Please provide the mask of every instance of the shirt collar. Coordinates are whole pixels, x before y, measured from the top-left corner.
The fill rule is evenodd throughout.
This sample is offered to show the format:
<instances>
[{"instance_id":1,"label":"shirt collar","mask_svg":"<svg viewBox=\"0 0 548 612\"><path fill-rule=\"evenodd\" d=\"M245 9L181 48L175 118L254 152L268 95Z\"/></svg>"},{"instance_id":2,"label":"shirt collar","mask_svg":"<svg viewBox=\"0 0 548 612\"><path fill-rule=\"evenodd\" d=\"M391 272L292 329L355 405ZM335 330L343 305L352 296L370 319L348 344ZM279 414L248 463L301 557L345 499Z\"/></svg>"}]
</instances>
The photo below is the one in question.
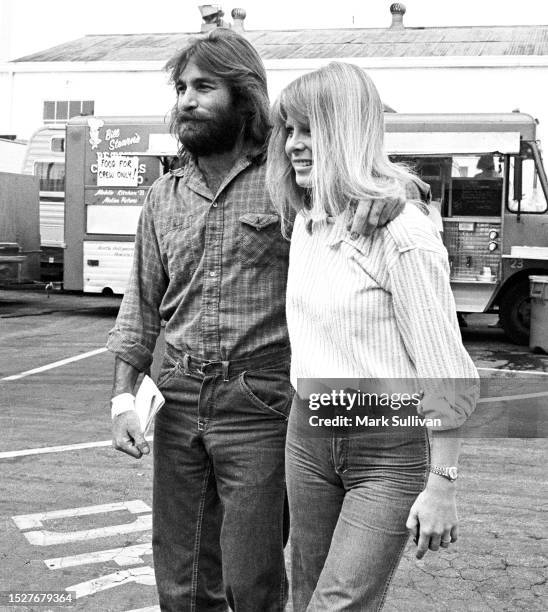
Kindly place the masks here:
<instances>
[{"instance_id":1,"label":"shirt collar","mask_svg":"<svg viewBox=\"0 0 548 612\"><path fill-rule=\"evenodd\" d=\"M334 245L342 240L347 232L346 227L346 220L348 216L345 212L335 217L315 211L307 211L303 210L301 214L303 215L307 233L311 235L324 229L327 233L325 241L330 246Z\"/></svg>"},{"instance_id":2,"label":"shirt collar","mask_svg":"<svg viewBox=\"0 0 548 612\"><path fill-rule=\"evenodd\" d=\"M189 188L203 196L209 198L216 196L211 191L207 184L204 176L198 165L197 161L194 156L187 153L183 156L182 166L170 171L171 175L182 179ZM257 160L261 152L260 148L253 146L249 146L244 149L241 154L236 160L232 168L223 181L219 188L218 194L241 172L250 165Z\"/></svg>"},{"instance_id":3,"label":"shirt collar","mask_svg":"<svg viewBox=\"0 0 548 612\"><path fill-rule=\"evenodd\" d=\"M362 236L352 237L350 232L347 227L351 220L353 214L351 210L347 209L335 218L327 215L321 216L312 216L304 214L305 223L305 227L309 235L319 231L323 228L327 229L324 241L327 246L334 247L342 242L346 242L367 256L371 246L371 237L366 237Z\"/></svg>"}]
</instances>

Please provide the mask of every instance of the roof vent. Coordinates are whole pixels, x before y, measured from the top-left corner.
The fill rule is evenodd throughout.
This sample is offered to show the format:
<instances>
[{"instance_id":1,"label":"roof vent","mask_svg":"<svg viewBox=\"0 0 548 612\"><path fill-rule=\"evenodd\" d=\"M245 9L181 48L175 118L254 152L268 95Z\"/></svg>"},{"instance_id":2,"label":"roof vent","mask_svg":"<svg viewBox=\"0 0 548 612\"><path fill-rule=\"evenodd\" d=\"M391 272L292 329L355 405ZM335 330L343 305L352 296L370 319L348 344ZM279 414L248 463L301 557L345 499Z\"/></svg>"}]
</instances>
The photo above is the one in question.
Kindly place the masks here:
<instances>
[{"instance_id":1,"label":"roof vent","mask_svg":"<svg viewBox=\"0 0 548 612\"><path fill-rule=\"evenodd\" d=\"M206 4L198 6L198 8L201 14L203 21L201 25L201 31L206 32L216 28L225 25L222 18L224 13L220 6L215 4Z\"/></svg>"},{"instance_id":2,"label":"roof vent","mask_svg":"<svg viewBox=\"0 0 548 612\"><path fill-rule=\"evenodd\" d=\"M235 8L231 10L231 14L233 21L232 28L235 30L240 32L244 30L244 21L246 17L246 10L242 8Z\"/></svg>"},{"instance_id":3,"label":"roof vent","mask_svg":"<svg viewBox=\"0 0 548 612\"><path fill-rule=\"evenodd\" d=\"M392 15L392 21L390 29L403 29L404 27L403 20L403 16L406 11L406 7L402 4L397 2L390 5L390 11Z\"/></svg>"}]
</instances>

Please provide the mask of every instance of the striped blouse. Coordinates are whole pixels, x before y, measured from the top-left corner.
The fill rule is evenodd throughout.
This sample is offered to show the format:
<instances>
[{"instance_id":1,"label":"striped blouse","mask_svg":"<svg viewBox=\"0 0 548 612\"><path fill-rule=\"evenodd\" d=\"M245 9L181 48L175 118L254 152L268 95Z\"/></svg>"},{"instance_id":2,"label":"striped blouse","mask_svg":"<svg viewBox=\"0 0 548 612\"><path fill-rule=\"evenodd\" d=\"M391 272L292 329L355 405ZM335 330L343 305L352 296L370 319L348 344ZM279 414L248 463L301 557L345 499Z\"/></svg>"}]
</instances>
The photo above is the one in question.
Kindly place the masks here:
<instances>
[{"instance_id":1,"label":"striped blouse","mask_svg":"<svg viewBox=\"0 0 548 612\"><path fill-rule=\"evenodd\" d=\"M286 309L292 351L291 380L296 390L298 378L332 378L419 379L423 390L425 381L431 381L419 411L426 417L442 417L443 429L458 427L472 411L475 405L477 372L462 343L450 284L447 252L433 223L414 205L408 204L401 215L371 236L352 239L346 229L347 216L310 220L299 214L295 222L291 243ZM448 391L450 385L440 384L444 381L459 379L472 382L453 392Z\"/></svg>"}]
</instances>

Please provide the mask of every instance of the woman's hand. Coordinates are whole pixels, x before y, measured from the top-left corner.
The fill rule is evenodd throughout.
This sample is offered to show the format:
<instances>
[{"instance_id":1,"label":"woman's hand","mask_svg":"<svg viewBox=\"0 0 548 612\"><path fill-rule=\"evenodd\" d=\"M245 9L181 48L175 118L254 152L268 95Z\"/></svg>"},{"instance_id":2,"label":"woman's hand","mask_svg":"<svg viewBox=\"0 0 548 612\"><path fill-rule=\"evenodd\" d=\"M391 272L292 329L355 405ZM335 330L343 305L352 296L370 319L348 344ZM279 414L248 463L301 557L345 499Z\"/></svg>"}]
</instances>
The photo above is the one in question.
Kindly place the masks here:
<instances>
[{"instance_id":1,"label":"woman's hand","mask_svg":"<svg viewBox=\"0 0 548 612\"><path fill-rule=\"evenodd\" d=\"M436 551L441 547L446 548L457 540L457 516L455 496L455 484L435 475L431 475L426 488L419 495L411 508L406 525L417 544L416 558L421 559L428 549Z\"/></svg>"}]
</instances>

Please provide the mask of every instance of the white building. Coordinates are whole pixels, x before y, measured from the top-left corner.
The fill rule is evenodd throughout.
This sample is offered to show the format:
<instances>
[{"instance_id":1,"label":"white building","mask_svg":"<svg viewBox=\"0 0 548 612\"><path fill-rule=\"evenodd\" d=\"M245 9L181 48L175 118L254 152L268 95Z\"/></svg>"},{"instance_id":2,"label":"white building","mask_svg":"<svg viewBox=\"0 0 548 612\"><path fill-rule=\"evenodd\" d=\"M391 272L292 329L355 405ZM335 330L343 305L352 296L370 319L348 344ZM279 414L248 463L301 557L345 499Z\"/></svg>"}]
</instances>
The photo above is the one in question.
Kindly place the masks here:
<instances>
[{"instance_id":1,"label":"white building","mask_svg":"<svg viewBox=\"0 0 548 612\"><path fill-rule=\"evenodd\" d=\"M397 3L391 6L392 24L389 28L369 28L243 31L261 54L267 68L271 97L296 76L333 60L349 61L357 64L369 72L375 81L385 102L399 112L509 112L517 108L540 119L539 136L548 139L548 26L519 26L405 27L403 6ZM70 115L82 113L100 115L162 115L168 112L175 98L163 68L166 62L192 33L168 34L90 35L4 64L0 72L0 134L13 134L26 139L45 122L62 122ZM245 10L234 9L232 27L244 30Z\"/></svg>"}]
</instances>

